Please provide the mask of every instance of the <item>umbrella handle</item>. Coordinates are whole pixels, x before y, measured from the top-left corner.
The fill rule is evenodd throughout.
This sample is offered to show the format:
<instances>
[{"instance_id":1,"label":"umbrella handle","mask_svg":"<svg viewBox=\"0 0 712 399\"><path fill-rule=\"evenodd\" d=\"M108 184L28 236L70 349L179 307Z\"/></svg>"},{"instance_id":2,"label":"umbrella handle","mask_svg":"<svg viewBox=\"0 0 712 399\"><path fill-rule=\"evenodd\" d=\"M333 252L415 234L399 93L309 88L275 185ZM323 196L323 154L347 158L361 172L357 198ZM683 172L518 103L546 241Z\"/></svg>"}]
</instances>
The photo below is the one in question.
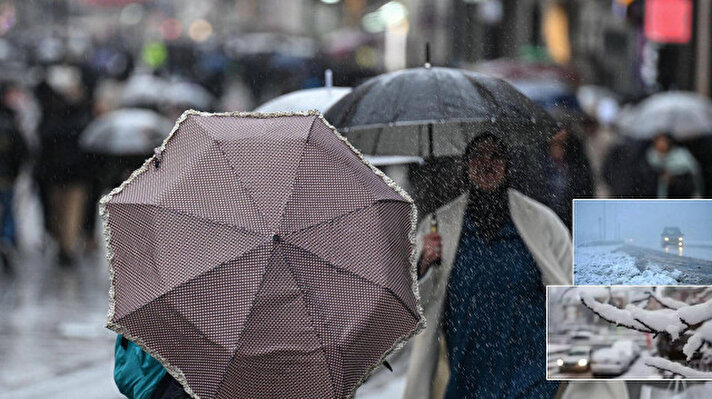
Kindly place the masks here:
<instances>
[{"instance_id":1,"label":"umbrella handle","mask_svg":"<svg viewBox=\"0 0 712 399\"><path fill-rule=\"evenodd\" d=\"M428 43L427 41L425 44L425 60L424 67L429 69L430 68L431 68L430 46L430 45L429 41Z\"/></svg>"},{"instance_id":2,"label":"umbrella handle","mask_svg":"<svg viewBox=\"0 0 712 399\"><path fill-rule=\"evenodd\" d=\"M438 233L438 224L437 219L435 215L433 215L430 225L430 232L433 233Z\"/></svg>"}]
</instances>

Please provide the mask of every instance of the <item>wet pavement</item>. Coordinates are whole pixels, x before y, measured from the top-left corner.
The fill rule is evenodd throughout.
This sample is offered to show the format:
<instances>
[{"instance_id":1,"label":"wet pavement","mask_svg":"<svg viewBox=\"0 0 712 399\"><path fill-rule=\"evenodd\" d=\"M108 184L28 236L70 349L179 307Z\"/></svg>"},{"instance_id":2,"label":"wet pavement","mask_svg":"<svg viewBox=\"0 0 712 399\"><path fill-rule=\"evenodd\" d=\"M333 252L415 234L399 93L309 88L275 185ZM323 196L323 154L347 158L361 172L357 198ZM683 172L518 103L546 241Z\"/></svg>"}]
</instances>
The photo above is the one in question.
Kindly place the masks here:
<instances>
[{"instance_id":1,"label":"wet pavement","mask_svg":"<svg viewBox=\"0 0 712 399\"><path fill-rule=\"evenodd\" d=\"M85 399L114 399L123 398L113 383L113 355L115 334L104 327L108 308L109 279L100 226L97 226L97 241L99 248L81 256L73 267L63 269L55 261L56 250L42 232L39 204L30 187L29 178L25 174L18 183L16 213L23 216L17 220L21 250L14 255L13 275L9 276L0 270L0 399L80 398ZM394 372L383 369L373 375L366 385L360 388L356 397L360 399L392 398L400 397L405 384L408 350L389 358Z\"/></svg>"},{"instance_id":2,"label":"wet pavement","mask_svg":"<svg viewBox=\"0 0 712 399\"><path fill-rule=\"evenodd\" d=\"M60 269L52 260L50 256L39 253L20 256L14 265L15 275L11 277L4 275L0 277L0 371L0 398L44 398L51 397L122 398L113 383L113 342L115 335L104 327L106 310L108 305L108 276L102 253L97 251L80 260L73 269Z\"/></svg>"},{"instance_id":3,"label":"wet pavement","mask_svg":"<svg viewBox=\"0 0 712 399\"><path fill-rule=\"evenodd\" d=\"M115 334L104 328L108 306L108 274L103 247L82 256L73 268L59 268L54 259L55 250L42 231L41 211L37 197L31 188L29 176L25 172L18 181L16 192L16 208L18 235L21 250L14 257L14 276L9 276L0 272L0 399L68 398L113 399L122 397L113 383L113 346Z\"/></svg>"}]
</instances>

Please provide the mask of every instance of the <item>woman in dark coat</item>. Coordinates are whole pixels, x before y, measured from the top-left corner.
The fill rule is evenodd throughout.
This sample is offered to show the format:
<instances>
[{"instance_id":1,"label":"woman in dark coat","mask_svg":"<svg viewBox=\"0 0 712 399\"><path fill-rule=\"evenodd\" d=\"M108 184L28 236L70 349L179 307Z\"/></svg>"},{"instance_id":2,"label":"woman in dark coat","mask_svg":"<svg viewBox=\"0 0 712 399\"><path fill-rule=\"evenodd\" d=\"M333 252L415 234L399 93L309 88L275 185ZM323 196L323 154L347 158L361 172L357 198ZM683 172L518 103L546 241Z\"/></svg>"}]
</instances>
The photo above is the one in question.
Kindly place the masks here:
<instances>
[{"instance_id":1,"label":"woman in dark coat","mask_svg":"<svg viewBox=\"0 0 712 399\"><path fill-rule=\"evenodd\" d=\"M80 148L78 141L79 135L91 119L91 102L81 79L81 73L77 68L56 65L49 67L47 79L39 84L36 90L36 94L41 106L42 116L38 130L40 138L40 152L35 171L35 175L40 191L44 212L46 229L58 243L60 265L69 265L74 257L81 232L87 195L87 181L91 176L92 170L88 167L87 156Z\"/></svg>"}]
</instances>

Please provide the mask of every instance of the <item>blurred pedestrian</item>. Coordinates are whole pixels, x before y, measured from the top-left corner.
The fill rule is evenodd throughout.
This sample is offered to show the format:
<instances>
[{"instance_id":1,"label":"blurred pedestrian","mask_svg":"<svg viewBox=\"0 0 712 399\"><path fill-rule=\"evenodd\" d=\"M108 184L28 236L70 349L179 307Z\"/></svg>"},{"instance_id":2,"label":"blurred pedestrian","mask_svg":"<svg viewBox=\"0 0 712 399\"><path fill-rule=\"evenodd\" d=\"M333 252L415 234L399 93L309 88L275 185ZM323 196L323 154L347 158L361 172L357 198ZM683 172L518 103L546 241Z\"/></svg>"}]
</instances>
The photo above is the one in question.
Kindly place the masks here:
<instances>
[{"instance_id":1,"label":"blurred pedestrian","mask_svg":"<svg viewBox=\"0 0 712 399\"><path fill-rule=\"evenodd\" d=\"M502 397L533 398L554 398L559 383L546 381L545 376L545 284L571 284L572 253L569 233L563 224L549 208L509 187L509 157L506 146L492 134L484 134L474 139L468 146L464 157L468 171L469 191L425 218L421 223L418 239L421 297L429 327L416 339L410 362L405 398L422 398L441 397L433 383L440 352L439 335L444 333L449 375L444 398L454 399Z\"/></svg>"},{"instance_id":2,"label":"blurred pedestrian","mask_svg":"<svg viewBox=\"0 0 712 399\"><path fill-rule=\"evenodd\" d=\"M688 198L701 196L703 192L703 184L699 165L690 152L685 148L677 144L670 134L664 133L655 136L652 146L646 151L646 160L657 176L657 198Z\"/></svg>"},{"instance_id":3,"label":"blurred pedestrian","mask_svg":"<svg viewBox=\"0 0 712 399\"><path fill-rule=\"evenodd\" d=\"M593 179L590 164L584 150L582 141L574 132L571 124L565 123L562 128L552 139L549 144L549 154L551 162L547 166L547 180L549 184L549 195L546 203L561 219L570 231L572 227L572 200L576 198L592 198L594 193Z\"/></svg>"},{"instance_id":4,"label":"blurred pedestrian","mask_svg":"<svg viewBox=\"0 0 712 399\"><path fill-rule=\"evenodd\" d=\"M0 262L5 270L10 271L9 258L9 250L16 245L16 239L15 218L13 212L14 185L22 164L26 157L27 151L15 114L7 105L5 96L6 92L5 87L0 87L0 258Z\"/></svg>"},{"instance_id":5,"label":"blurred pedestrian","mask_svg":"<svg viewBox=\"0 0 712 399\"><path fill-rule=\"evenodd\" d=\"M647 148L647 142L626 138L619 142L611 145L605 155L602 166L602 176L613 197L622 198L636 197L641 198L655 198L657 182L655 174L645 159L645 155Z\"/></svg>"},{"instance_id":6,"label":"blurred pedestrian","mask_svg":"<svg viewBox=\"0 0 712 399\"><path fill-rule=\"evenodd\" d=\"M59 263L64 266L70 265L77 251L78 242L81 235L87 197L87 180L94 171L87 167L87 157L78 144L78 136L91 119L91 102L83 84L80 69L66 65L53 65L48 68L46 78L37 86L37 94L42 110L42 116L39 127L40 145L40 152L35 171L43 206L46 228L59 247Z\"/></svg>"}]
</instances>

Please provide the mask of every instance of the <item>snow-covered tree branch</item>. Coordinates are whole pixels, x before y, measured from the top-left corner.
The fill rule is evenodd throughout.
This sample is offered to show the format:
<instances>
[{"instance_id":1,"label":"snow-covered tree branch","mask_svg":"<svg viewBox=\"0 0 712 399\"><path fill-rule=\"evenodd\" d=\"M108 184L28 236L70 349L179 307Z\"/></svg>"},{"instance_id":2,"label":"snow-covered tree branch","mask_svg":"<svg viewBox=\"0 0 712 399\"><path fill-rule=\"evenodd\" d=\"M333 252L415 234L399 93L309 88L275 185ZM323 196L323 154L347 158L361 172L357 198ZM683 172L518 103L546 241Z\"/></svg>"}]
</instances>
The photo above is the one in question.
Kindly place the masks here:
<instances>
[{"instance_id":1,"label":"snow-covered tree branch","mask_svg":"<svg viewBox=\"0 0 712 399\"><path fill-rule=\"evenodd\" d=\"M646 360L646 364L650 366L669 373L686 378L703 379L712 379L712 372L708 372L697 370L669 360L659 357L650 357Z\"/></svg>"},{"instance_id":2,"label":"snow-covered tree branch","mask_svg":"<svg viewBox=\"0 0 712 399\"><path fill-rule=\"evenodd\" d=\"M663 334L670 338L673 342L682 339L684 334L687 339L682 351L686 358L687 364L677 363L661 357L650 357L645 360L646 365L686 378L712 378L712 372L700 369L700 359L707 360L712 357L712 299L707 295L689 295L687 299L690 303L661 295L657 289L648 292L649 300L639 306L631 304L622 309L607 303L600 302L590 293L585 289L579 289L578 293L582 304L604 320L637 331L659 335ZM650 304L655 301L661 308L657 309Z\"/></svg>"}]
</instances>

